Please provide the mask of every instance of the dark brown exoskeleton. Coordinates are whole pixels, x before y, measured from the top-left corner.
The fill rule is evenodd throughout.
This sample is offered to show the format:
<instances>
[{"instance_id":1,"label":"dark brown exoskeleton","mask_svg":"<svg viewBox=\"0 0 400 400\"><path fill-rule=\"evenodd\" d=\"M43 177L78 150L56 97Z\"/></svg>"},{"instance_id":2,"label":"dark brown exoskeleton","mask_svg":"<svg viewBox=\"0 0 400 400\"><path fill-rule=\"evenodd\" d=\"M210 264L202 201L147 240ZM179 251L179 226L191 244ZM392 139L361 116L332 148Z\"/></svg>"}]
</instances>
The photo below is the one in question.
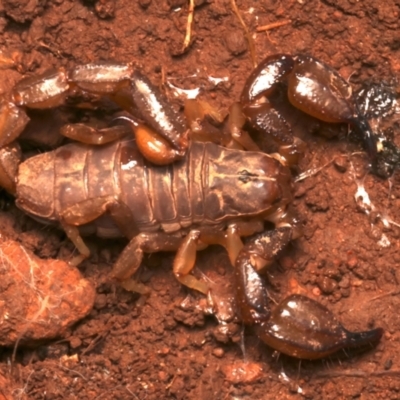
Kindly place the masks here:
<instances>
[{"instance_id":1,"label":"dark brown exoskeleton","mask_svg":"<svg viewBox=\"0 0 400 400\"><path fill-rule=\"evenodd\" d=\"M375 142L368 130L368 124L359 116L352 100L350 87L335 71L311 57L279 55L264 60L247 81L239 104L233 107L228 125L231 135L207 126L202 115L201 107L194 103L188 105L189 129L178 114L171 108L166 99L143 75L129 65L95 64L79 67L68 73L63 70L36 79L19 82L9 97L2 100L0 112L0 144L4 146L0 174L1 184L16 196L16 205L38 220L59 223L81 254L74 262L78 263L90 254L81 237L83 230L104 237L126 236L130 241L114 265L113 274L125 288L143 293L147 289L131 278L140 265L144 252L177 251L173 267L175 276L183 285L208 294L208 285L190 274L194 266L197 250L209 244L219 244L225 247L235 268L237 299L240 316L246 324L254 325L261 339L283 353L302 358L320 358L342 348L378 341L382 334L381 328L353 334L344 329L327 309L312 299L298 295L288 297L271 313L265 287L257 271L270 263L300 231L298 221L291 212L291 175L289 167L295 163L303 149L303 145L293 137L287 125L268 103L268 97L275 89L277 81L288 80L290 102L302 110L326 121L351 123L364 133L371 158L375 157ZM82 142L67 144L53 151L33 157L17 166L18 150L5 146L19 135L28 121L23 108L47 108L61 105L72 91L86 91L110 98L133 116L130 129L120 126L100 131L79 124L63 127L62 134ZM270 133L280 149L280 154L270 155L261 152L242 128L246 118L254 128ZM273 222L275 230L265 231L264 221ZM241 237L255 235L243 246ZM191 136L200 137L204 142L191 141ZM135 142L130 136L131 127L135 134Z\"/></svg>"}]
</instances>

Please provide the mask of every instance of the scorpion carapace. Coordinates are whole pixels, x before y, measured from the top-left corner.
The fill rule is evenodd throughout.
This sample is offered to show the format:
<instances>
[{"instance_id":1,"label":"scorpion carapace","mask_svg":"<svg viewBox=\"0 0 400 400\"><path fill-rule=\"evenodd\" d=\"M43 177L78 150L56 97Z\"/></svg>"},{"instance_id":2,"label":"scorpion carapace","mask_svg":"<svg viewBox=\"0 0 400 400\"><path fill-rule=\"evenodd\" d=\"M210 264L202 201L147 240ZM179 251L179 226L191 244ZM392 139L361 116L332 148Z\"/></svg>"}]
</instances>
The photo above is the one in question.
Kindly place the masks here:
<instances>
[{"instance_id":1,"label":"scorpion carapace","mask_svg":"<svg viewBox=\"0 0 400 400\"><path fill-rule=\"evenodd\" d=\"M276 349L292 356L311 359L325 356L341 348L379 341L382 334L381 328L359 333L351 333L344 329L327 309L313 300L299 295L288 297L271 313L265 285L258 272L273 261L290 241L301 234L301 225L291 209L292 187L290 167L299 157L304 149L303 143L294 137L289 126L267 101L279 81L287 80L290 101L302 110L326 121L350 123L357 127L368 127L363 133L373 162L377 147L367 122L357 112L357 106L352 101L350 86L332 69L312 57L278 55L265 59L247 80L239 103L234 104L225 127L218 130L207 118L207 105L189 101L186 107L187 125L170 105L164 95L144 76L130 65L110 64L88 64L68 72L61 69L38 78L21 81L8 96L2 97L0 112L0 143L2 147L0 183L16 196L16 204L35 218L44 221L59 223L81 254L72 261L77 264L90 255L81 235L88 232L104 237L125 236L130 240L114 265L113 274L126 289L146 293L148 288L130 278L140 266L144 252L177 251L173 267L174 274L183 285L207 294L210 287L190 273L195 263L196 251L210 244L220 244L226 248L235 272L235 282L239 314L244 323L254 326L260 338ZM94 96L107 97L130 114L131 124L99 130L81 124L65 126L61 131L64 135L77 141L31 158L17 166L19 154L16 145L8 146L23 130L29 120L24 108L51 108L64 103L69 96L88 92ZM280 148L280 154L269 155L261 152L248 134L242 129L247 120L254 128L268 133ZM265 230L265 221L274 224L275 230ZM245 235L250 237L244 246L241 240ZM136 141L130 137L133 129Z\"/></svg>"}]
</instances>

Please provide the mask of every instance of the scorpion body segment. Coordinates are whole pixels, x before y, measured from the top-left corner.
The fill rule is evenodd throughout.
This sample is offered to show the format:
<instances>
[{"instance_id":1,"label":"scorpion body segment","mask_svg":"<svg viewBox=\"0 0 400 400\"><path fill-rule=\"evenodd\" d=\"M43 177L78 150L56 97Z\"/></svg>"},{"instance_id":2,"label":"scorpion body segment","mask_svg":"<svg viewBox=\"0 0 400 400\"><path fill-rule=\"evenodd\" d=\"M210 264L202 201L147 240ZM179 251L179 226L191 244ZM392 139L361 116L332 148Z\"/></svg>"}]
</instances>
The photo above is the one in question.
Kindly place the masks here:
<instances>
[{"instance_id":1,"label":"scorpion body segment","mask_svg":"<svg viewBox=\"0 0 400 400\"><path fill-rule=\"evenodd\" d=\"M273 261L284 249L289 242L301 234L300 223L291 210L292 188L290 168L305 149L303 143L294 137L290 126L272 106L268 99L282 82L288 85L289 100L300 109L324 121L350 123L362 130L372 162L376 155L376 144L367 122L358 112L357 105L352 102L351 88L335 71L319 61L305 56L275 55L264 60L246 82L240 101L231 107L231 115L221 132L206 117L205 107L193 102L187 105L188 129L180 116L169 104L165 96L143 75L130 65L108 64L94 64L78 67L71 71L59 70L35 79L22 80L9 95L2 98L0 108L0 183L15 195L17 206L38 220L60 224L80 253L73 261L76 265L91 254L80 235L90 232L103 237L125 236L130 241L116 261L112 273L126 289L146 293L148 288L131 278L140 266L144 252L177 251L173 267L176 278L186 286L208 295L209 286L190 273L195 264L196 251L210 244L224 245L235 270L235 283L238 311L243 322L254 326L259 337L277 350L296 357L312 359L322 357L342 348L378 341L382 335L381 328L359 333L350 333L335 320L332 313L318 303L304 296L290 297L282 301L275 310L271 310L264 282L258 272ZM81 143L71 143L24 161L15 172L18 153L15 148L6 146L21 133L28 121L24 108L46 108L59 106L70 96L88 93L95 97L105 96L131 115L130 127L119 126L97 129L81 125L69 125L61 130L64 135ZM247 121L256 129L270 135L278 146L281 154L267 155L261 151L243 127ZM275 230L266 230L265 221L274 224ZM245 246L240 239L246 236L250 236ZM136 141L131 139L133 129ZM201 141L190 140L192 136Z\"/></svg>"},{"instance_id":2,"label":"scorpion body segment","mask_svg":"<svg viewBox=\"0 0 400 400\"><path fill-rule=\"evenodd\" d=\"M259 152L247 152L232 150L210 143L193 142L186 155L185 159L166 166L154 166L144 159L133 140L125 140L97 147L74 143L63 146L53 151L37 155L22 163L19 170L16 202L19 208L40 220L59 221L65 219L69 209L79 204L91 203L92 213L81 217L80 225L92 222L93 216L99 217L106 211L102 204L97 211L92 210L98 199L103 199L105 204L111 199L125 204L132 214L133 221L140 232L153 232L159 230L166 232L174 232L184 228L221 225L233 219L242 219L268 214L276 204L287 204L291 201L290 189L291 183L289 170L269 155ZM96 231L99 236L108 237L123 236L116 226L113 231Z\"/></svg>"}]
</instances>

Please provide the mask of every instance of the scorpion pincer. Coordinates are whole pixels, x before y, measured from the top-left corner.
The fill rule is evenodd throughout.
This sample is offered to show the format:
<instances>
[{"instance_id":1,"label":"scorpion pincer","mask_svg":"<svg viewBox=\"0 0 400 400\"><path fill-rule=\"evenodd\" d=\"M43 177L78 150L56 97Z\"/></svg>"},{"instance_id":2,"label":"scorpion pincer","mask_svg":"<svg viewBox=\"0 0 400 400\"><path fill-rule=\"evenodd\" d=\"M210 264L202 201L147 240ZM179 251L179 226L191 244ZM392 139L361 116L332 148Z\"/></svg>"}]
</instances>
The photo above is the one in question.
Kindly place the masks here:
<instances>
[{"instance_id":1,"label":"scorpion pincer","mask_svg":"<svg viewBox=\"0 0 400 400\"><path fill-rule=\"evenodd\" d=\"M292 184L290 167L294 165L304 150L304 144L292 134L290 126L271 105L268 99L281 83L287 84L289 101L303 111L324 121L351 124L363 137L372 162L376 157L376 143L368 123L358 112L348 84L336 71L312 57L302 56L275 55L265 59L252 73L245 84L240 101L232 106L228 121L221 130L211 123L200 103L188 102L186 109L187 123L145 76L131 65L102 63L79 66L68 72L63 69L20 81L9 94L2 97L0 108L0 144L2 148L0 179L2 186L15 195L17 206L39 221L59 224L80 252L74 263L80 263L90 253L80 235L90 233L105 237L124 236L130 240L114 265L113 274L126 289L146 293L148 288L131 278L140 266L144 252L177 251L173 266L174 275L183 285L206 294L209 290L207 284L192 275L197 250L211 244L219 244L225 247L234 266L238 310L243 323L253 326L261 339L275 349L292 356L310 359L323 357L345 347L358 346L379 341L383 331L379 328L363 332L352 333L343 328L330 311L314 300L301 295L293 295L286 298L271 312L265 285L258 272L273 261L290 241L301 234L300 223L291 210ZM131 115L132 123L99 130L80 124L71 124L61 128L64 135L75 140L52 151L35 156L19 164L19 151L13 140L18 137L28 123L27 109L45 109L59 106L76 93L108 98ZM270 136L279 152L271 155L261 152L243 128L246 124ZM274 223L275 230L264 230L265 221ZM240 238L246 236L250 237L244 246ZM136 141L131 139L133 129Z\"/></svg>"}]
</instances>

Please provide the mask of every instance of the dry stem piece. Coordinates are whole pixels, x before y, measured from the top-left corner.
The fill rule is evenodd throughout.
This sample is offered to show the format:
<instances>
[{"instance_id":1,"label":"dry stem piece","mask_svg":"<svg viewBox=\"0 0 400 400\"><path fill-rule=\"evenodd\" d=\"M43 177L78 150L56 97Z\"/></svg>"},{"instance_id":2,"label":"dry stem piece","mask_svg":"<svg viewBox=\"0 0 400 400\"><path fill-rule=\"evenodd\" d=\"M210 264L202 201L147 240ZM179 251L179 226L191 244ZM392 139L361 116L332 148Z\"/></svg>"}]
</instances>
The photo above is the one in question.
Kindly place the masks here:
<instances>
[{"instance_id":1,"label":"dry stem piece","mask_svg":"<svg viewBox=\"0 0 400 400\"><path fill-rule=\"evenodd\" d=\"M247 27L247 26L241 16L236 4L235 0L231 0L232 9L234 13L237 17L245 33L246 38L248 42L249 46L250 53L254 69L257 65L254 41Z\"/></svg>"},{"instance_id":2,"label":"dry stem piece","mask_svg":"<svg viewBox=\"0 0 400 400\"><path fill-rule=\"evenodd\" d=\"M187 22L185 39L183 45L182 52L183 54L189 45L191 40L191 38L192 27L194 12L195 4L195 0L189 0L189 6Z\"/></svg>"},{"instance_id":3,"label":"dry stem piece","mask_svg":"<svg viewBox=\"0 0 400 400\"><path fill-rule=\"evenodd\" d=\"M293 21L289 20L283 20L285 21L280 21L276 22L261 26L256 29L257 32L261 32L270 30L283 26L290 24Z\"/></svg>"}]
</instances>

